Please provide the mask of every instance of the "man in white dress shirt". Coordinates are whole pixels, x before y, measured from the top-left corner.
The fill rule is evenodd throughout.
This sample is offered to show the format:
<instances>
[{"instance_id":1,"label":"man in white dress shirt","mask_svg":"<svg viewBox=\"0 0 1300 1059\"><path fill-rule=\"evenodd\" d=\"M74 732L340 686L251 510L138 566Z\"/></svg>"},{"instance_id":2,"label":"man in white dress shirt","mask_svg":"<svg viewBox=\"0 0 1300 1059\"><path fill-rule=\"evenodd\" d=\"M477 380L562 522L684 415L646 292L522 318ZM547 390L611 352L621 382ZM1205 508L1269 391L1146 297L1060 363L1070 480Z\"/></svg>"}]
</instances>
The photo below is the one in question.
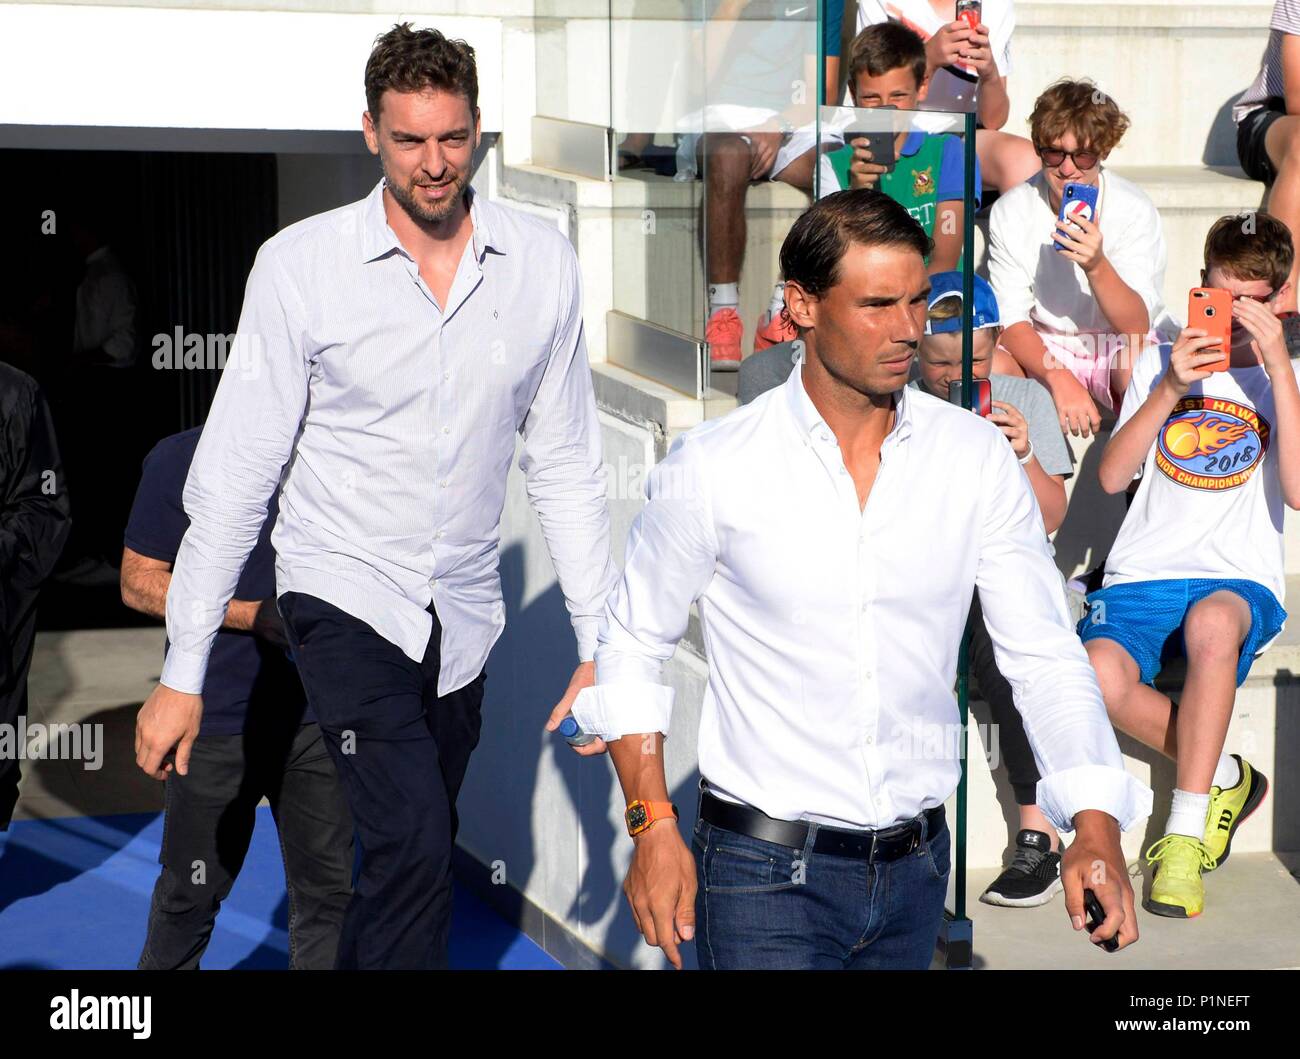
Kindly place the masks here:
<instances>
[{"instance_id":1,"label":"man in white dress shirt","mask_svg":"<svg viewBox=\"0 0 1300 1059\"><path fill-rule=\"evenodd\" d=\"M748 406L686 433L648 478L648 500L630 532L624 575L608 602L596 652L597 684L578 695L573 716L610 751L627 800L635 850L624 887L640 931L680 967L679 943L694 937L703 968L925 968L933 955L946 893L950 845L942 806L959 781L953 688L959 644L974 589L978 587L998 663L1013 688L1041 773L1037 802L1056 827L1076 834L1062 866L1067 909L1076 930L1084 926L1084 888L1093 888L1107 915L1091 939L1132 944L1138 932L1119 834L1149 813L1151 792L1127 773L1086 655L1075 635L1033 492L996 425L906 385L928 305L927 236L900 205L865 188L829 195L796 220L781 251L787 306L806 346L802 368ZM691 855L672 821L660 745L668 731L674 692L659 680L697 600L710 667L698 738L704 784Z\"/></svg>"},{"instance_id":2,"label":"man in white dress shirt","mask_svg":"<svg viewBox=\"0 0 1300 1059\"><path fill-rule=\"evenodd\" d=\"M167 601L169 648L160 683L139 714L136 745L139 766L158 779L173 767L184 776L202 713L201 691L211 644L276 489L281 511L272 537L280 610L305 689L339 772L363 852L359 875L342 927L337 966L408 968L446 965L457 794L479 733L485 659L504 626L497 551L507 475L518 432L525 439L520 464L571 614L580 661L562 704L594 679L593 653L601 608L617 574L610 555L600 436L582 326L578 268L571 244L545 222L481 199L468 184L480 134L474 56L469 45L403 24L379 38L367 64L364 133L385 174L367 199L292 225L262 246L250 276L236 340L192 464L183 499L191 524L177 555Z\"/></svg>"}]
</instances>

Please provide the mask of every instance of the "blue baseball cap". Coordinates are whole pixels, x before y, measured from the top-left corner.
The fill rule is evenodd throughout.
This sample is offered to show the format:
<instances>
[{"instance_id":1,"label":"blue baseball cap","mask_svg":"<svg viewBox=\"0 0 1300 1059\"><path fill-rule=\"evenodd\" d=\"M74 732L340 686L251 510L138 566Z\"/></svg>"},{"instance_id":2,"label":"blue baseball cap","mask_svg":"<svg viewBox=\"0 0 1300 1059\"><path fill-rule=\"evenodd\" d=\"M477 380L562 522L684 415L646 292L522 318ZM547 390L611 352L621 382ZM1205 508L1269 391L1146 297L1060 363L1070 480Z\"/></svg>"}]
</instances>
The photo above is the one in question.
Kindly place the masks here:
<instances>
[{"instance_id":1,"label":"blue baseball cap","mask_svg":"<svg viewBox=\"0 0 1300 1059\"><path fill-rule=\"evenodd\" d=\"M934 274L930 277L932 288L928 303L925 330L926 335L957 332L961 330L962 320L960 316L942 320L930 320L928 313L939 301L955 295L959 300L963 298L963 274L959 271L948 271ZM975 275L973 289L973 330L999 326L999 312L996 297L990 284L979 275Z\"/></svg>"}]
</instances>

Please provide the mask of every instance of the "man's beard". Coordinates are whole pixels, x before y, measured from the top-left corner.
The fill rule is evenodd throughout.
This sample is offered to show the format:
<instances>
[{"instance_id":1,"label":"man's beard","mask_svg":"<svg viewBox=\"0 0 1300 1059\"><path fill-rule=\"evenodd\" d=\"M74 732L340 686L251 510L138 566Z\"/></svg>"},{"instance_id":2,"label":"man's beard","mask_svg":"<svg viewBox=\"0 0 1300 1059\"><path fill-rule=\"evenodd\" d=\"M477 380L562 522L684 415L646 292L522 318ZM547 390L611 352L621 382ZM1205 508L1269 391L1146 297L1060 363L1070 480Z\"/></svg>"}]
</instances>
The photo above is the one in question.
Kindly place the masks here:
<instances>
[{"instance_id":1,"label":"man's beard","mask_svg":"<svg viewBox=\"0 0 1300 1059\"><path fill-rule=\"evenodd\" d=\"M394 199L407 215L417 223L436 224L443 221L453 214L460 199L464 194L467 181L463 174L455 173L450 186L451 192L442 199L434 202L421 201L417 196L413 187L405 186L394 180L385 169L385 177L388 188Z\"/></svg>"}]
</instances>

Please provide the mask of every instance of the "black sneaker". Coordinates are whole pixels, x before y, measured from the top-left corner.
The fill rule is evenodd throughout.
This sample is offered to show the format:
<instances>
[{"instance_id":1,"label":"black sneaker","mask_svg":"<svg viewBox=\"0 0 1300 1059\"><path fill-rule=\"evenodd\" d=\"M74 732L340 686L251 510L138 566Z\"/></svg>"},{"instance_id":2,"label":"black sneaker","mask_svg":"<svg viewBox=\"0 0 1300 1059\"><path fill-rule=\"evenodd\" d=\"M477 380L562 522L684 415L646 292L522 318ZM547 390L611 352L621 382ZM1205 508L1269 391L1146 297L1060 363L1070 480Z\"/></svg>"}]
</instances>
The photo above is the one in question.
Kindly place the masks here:
<instances>
[{"instance_id":1,"label":"black sneaker","mask_svg":"<svg viewBox=\"0 0 1300 1059\"><path fill-rule=\"evenodd\" d=\"M1011 865L1001 873L979 898L982 903L1008 907L1032 907L1044 904L1051 900L1062 887L1060 876L1061 855L1051 851L1049 835L1038 831L1025 829L1019 832L1016 839L1016 850Z\"/></svg>"}]
</instances>

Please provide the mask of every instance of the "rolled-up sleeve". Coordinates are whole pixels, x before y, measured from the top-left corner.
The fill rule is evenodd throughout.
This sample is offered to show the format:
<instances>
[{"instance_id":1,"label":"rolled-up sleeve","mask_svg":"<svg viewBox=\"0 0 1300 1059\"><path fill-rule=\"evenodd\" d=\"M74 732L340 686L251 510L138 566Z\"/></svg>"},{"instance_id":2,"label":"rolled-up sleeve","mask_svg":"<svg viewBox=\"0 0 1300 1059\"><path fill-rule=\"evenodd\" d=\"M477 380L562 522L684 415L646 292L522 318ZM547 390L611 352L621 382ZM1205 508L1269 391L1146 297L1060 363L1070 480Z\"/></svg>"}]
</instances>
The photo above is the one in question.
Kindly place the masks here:
<instances>
[{"instance_id":1,"label":"rolled-up sleeve","mask_svg":"<svg viewBox=\"0 0 1300 1059\"><path fill-rule=\"evenodd\" d=\"M582 323L580 276L576 256L566 240L562 249L557 327L548 364L520 431L524 440L519 465L525 475L526 490L538 518L575 633L580 662L593 660L602 608L618 575L611 553L602 441Z\"/></svg>"},{"instance_id":2,"label":"rolled-up sleeve","mask_svg":"<svg viewBox=\"0 0 1300 1059\"><path fill-rule=\"evenodd\" d=\"M661 681L662 670L687 628L690 605L704 593L716 569L717 551L707 480L697 443L684 434L647 477L647 501L629 531L626 567L605 607L596 652L597 684L580 692L572 712L582 729L611 741L631 733L668 732L675 692Z\"/></svg>"},{"instance_id":3,"label":"rolled-up sleeve","mask_svg":"<svg viewBox=\"0 0 1300 1059\"><path fill-rule=\"evenodd\" d=\"M1060 576L1052 560L1040 514L1028 481L1008 445L993 435L985 464L981 540L976 582L997 665L1009 683L1041 775L1037 790L1038 805L1058 830L1073 831L1073 818L1078 811L1092 808L1112 815L1126 831L1151 813L1152 791L1127 771L1091 665L1070 620Z\"/></svg>"},{"instance_id":4,"label":"rolled-up sleeve","mask_svg":"<svg viewBox=\"0 0 1300 1059\"><path fill-rule=\"evenodd\" d=\"M254 547L267 514L267 506L293 448L308 398L308 366L304 330L305 312L299 291L274 254L263 246L250 274L238 328L186 482L183 498L190 525L177 553L167 598L166 623L170 645L160 682L186 693L201 694L210 648L246 561Z\"/></svg>"}]
</instances>

